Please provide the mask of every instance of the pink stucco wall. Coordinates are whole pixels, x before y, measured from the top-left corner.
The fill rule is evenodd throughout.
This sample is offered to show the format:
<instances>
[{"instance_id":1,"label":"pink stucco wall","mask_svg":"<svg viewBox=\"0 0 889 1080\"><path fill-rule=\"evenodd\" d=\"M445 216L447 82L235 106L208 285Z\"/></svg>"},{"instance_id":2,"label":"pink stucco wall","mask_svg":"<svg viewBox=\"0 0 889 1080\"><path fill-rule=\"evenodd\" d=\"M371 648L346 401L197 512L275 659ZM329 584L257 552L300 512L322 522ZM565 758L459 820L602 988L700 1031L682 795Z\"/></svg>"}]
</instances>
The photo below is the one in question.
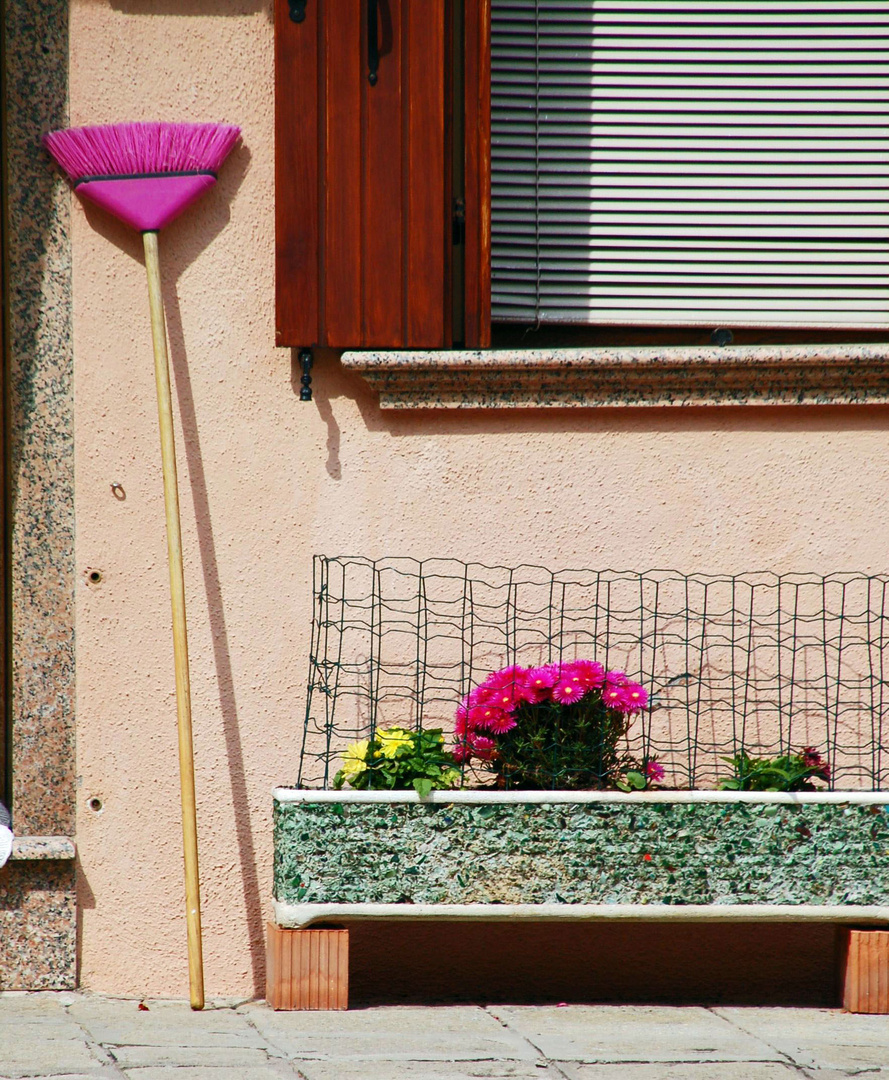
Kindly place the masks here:
<instances>
[{"instance_id":1,"label":"pink stucco wall","mask_svg":"<svg viewBox=\"0 0 889 1080\"><path fill-rule=\"evenodd\" d=\"M143 119L226 120L243 126L243 140L209 198L161 237L174 376L192 660L207 984L209 994L262 994L262 935L271 893L270 788L295 778L307 653L310 558L313 552L458 556L486 561L695 570L886 570L889 565L889 410L882 407L482 412L383 415L363 382L342 372L334 355L317 358L314 404L300 404L289 352L273 345L273 43L269 4L254 0L71 0L71 124ZM77 603L78 814L83 986L118 994L183 994L187 986L172 661L161 480L146 293L139 238L99 213L76 206L73 212L77 558L82 577ZM99 586L85 580L93 567L104 574Z\"/></svg>"}]
</instances>

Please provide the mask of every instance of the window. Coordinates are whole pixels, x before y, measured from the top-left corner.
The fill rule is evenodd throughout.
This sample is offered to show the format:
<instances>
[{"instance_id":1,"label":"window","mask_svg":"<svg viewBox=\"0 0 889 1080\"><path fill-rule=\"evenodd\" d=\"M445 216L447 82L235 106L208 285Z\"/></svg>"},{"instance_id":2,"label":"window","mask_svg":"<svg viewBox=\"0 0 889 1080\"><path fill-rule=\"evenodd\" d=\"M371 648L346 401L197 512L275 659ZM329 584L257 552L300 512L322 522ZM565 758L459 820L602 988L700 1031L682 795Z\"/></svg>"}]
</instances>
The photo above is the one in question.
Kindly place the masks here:
<instances>
[{"instance_id":1,"label":"window","mask_svg":"<svg viewBox=\"0 0 889 1080\"><path fill-rule=\"evenodd\" d=\"M500 324L641 327L757 327L767 330L882 330L889 326L889 153L885 112L889 96L889 10L878 0L648 0L338 0L277 0L278 338L280 345L433 349L490 344L490 321ZM306 8L301 23L290 18L293 8Z\"/></svg>"},{"instance_id":2,"label":"window","mask_svg":"<svg viewBox=\"0 0 889 1080\"><path fill-rule=\"evenodd\" d=\"M889 135L885 113L889 96L889 7L881 0L511 0L492 0L493 228L493 318L497 322L855 328L885 327L889 321Z\"/></svg>"}]
</instances>

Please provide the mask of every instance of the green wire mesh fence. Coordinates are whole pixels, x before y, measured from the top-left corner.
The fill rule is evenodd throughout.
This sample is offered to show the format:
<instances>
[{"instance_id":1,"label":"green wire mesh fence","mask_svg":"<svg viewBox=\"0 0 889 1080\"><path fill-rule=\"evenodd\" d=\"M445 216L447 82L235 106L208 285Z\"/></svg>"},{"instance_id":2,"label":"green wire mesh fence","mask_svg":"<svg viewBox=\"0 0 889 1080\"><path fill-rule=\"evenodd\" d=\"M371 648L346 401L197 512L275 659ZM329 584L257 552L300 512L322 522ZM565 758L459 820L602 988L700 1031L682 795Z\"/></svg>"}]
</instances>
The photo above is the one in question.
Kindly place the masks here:
<instances>
[{"instance_id":1,"label":"green wire mesh fence","mask_svg":"<svg viewBox=\"0 0 889 1080\"><path fill-rule=\"evenodd\" d=\"M887 677L889 673L888 576L849 573L824 576L762 573L716 576L669 571L549 570L536 566L492 567L453 560L316 556L314 560L314 611L310 665L298 787L330 787L346 745L391 725L414 729L442 728L450 739L457 702L491 671L515 663L527 666L580 658L594 659L643 683L651 694L650 707L635 720L627 734L628 750L639 757L656 757L666 771L664 786L678 788L712 787L732 770L723 759L741 752L772 757L813 745L829 760L833 788L879 790L887 786Z\"/></svg>"}]
</instances>

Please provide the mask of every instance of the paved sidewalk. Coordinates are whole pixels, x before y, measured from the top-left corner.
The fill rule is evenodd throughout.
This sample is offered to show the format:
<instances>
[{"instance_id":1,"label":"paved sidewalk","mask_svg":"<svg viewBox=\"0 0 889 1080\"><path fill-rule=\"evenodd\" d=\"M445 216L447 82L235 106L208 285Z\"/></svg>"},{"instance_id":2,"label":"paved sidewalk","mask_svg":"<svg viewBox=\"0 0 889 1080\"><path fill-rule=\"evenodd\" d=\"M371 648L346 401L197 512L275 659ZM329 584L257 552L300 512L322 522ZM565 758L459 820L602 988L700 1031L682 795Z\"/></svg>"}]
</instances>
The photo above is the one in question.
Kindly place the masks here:
<instances>
[{"instance_id":1,"label":"paved sidewalk","mask_svg":"<svg viewBox=\"0 0 889 1080\"><path fill-rule=\"evenodd\" d=\"M599 1006L537 1007L466 1006L369 1008L340 1013L275 1013L259 1002L214 1001L203 1013L193 1013L183 1002L149 1001L144 1011L136 1001L82 993L24 993L0 992L0 1080L40 1077L56 1080L471 1080L790 1080L795 1077L829 1080L853 1076L889 1080L889 1018L847 1015L837 1010L766 1008Z\"/></svg>"}]
</instances>

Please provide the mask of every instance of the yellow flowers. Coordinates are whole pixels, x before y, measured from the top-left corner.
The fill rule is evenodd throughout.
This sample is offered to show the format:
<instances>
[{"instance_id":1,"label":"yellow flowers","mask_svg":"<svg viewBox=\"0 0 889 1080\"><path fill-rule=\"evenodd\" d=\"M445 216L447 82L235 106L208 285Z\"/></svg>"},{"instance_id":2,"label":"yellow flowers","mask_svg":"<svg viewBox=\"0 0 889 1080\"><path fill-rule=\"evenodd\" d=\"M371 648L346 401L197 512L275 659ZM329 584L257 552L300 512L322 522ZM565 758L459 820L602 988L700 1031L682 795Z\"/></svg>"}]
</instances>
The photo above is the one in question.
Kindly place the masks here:
<instances>
[{"instance_id":1,"label":"yellow flowers","mask_svg":"<svg viewBox=\"0 0 889 1080\"><path fill-rule=\"evenodd\" d=\"M412 788L423 798L428 797L432 790L459 786L462 776L454 756L444 748L444 737L441 729L410 731L399 726L375 732L373 739L359 740L346 748L343 755L342 766L334 778L333 787L340 790L346 782L352 787L364 790L408 790Z\"/></svg>"},{"instance_id":2,"label":"yellow flowers","mask_svg":"<svg viewBox=\"0 0 889 1080\"><path fill-rule=\"evenodd\" d=\"M375 756L380 756L393 761L398 755L398 751L403 747L409 749L413 747L414 737L406 730L399 728L391 728L377 733L376 740L379 744L379 748L375 752Z\"/></svg>"},{"instance_id":3,"label":"yellow flowers","mask_svg":"<svg viewBox=\"0 0 889 1080\"><path fill-rule=\"evenodd\" d=\"M369 745L369 740L361 740L348 747L344 755L342 771L344 778L351 782L367 769L367 756Z\"/></svg>"}]
</instances>

